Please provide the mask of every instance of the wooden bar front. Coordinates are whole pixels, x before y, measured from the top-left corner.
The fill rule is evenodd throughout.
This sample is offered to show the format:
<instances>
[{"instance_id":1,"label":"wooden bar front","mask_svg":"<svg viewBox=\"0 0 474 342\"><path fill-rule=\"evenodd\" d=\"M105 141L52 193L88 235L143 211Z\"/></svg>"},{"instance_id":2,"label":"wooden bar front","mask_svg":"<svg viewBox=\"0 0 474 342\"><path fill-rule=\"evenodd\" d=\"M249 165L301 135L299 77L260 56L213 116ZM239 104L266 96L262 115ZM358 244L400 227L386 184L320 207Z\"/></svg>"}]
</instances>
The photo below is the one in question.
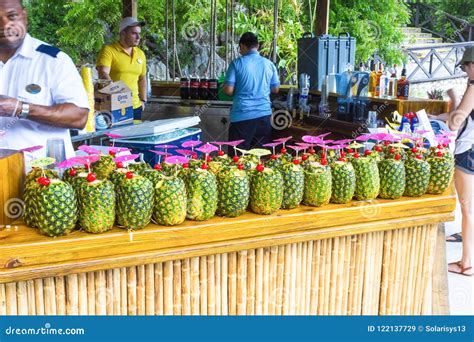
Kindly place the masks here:
<instances>
[{"instance_id":1,"label":"wooden bar front","mask_svg":"<svg viewBox=\"0 0 474 342\"><path fill-rule=\"evenodd\" d=\"M415 315L431 313L431 289L438 223L452 220L455 203L454 194L450 191L442 195L367 202L354 202L344 205L332 204L317 208L303 206L289 211L280 210L276 215L264 216L247 213L235 219L216 218L203 222L187 221L180 226L168 227L153 225L132 233L116 228L104 234L94 235L78 231L67 236L53 239L39 235L36 230L22 225L0 230L0 315L298 315Z\"/></svg>"}]
</instances>

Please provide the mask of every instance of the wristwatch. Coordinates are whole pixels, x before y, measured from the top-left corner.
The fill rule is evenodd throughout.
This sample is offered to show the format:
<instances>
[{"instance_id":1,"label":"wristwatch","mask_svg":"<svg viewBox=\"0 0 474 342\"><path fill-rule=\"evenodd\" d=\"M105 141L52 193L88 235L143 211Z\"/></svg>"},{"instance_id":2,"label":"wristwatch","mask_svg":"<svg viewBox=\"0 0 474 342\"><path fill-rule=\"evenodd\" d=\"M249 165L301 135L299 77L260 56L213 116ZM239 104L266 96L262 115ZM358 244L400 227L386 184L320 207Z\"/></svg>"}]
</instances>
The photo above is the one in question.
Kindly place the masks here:
<instances>
[{"instance_id":1,"label":"wristwatch","mask_svg":"<svg viewBox=\"0 0 474 342\"><path fill-rule=\"evenodd\" d=\"M26 119L28 117L30 110L30 104L25 102L22 102L21 111L18 116L21 119Z\"/></svg>"}]
</instances>

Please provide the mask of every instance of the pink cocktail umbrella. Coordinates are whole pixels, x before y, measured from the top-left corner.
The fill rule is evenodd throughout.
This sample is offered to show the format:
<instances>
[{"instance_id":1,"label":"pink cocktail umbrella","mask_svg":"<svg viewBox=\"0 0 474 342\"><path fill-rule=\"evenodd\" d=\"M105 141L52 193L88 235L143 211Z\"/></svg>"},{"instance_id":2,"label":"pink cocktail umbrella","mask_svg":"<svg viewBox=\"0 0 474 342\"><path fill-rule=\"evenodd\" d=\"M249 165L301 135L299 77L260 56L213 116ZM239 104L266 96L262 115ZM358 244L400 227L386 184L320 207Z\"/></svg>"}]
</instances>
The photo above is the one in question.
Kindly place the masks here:
<instances>
[{"instance_id":1,"label":"pink cocktail umbrella","mask_svg":"<svg viewBox=\"0 0 474 342\"><path fill-rule=\"evenodd\" d=\"M129 154L131 155L126 155L117 157L112 160L115 162L125 162L134 160L140 157L140 155L138 154Z\"/></svg>"},{"instance_id":2,"label":"pink cocktail umbrella","mask_svg":"<svg viewBox=\"0 0 474 342\"><path fill-rule=\"evenodd\" d=\"M88 172L90 172L90 165L95 162L101 159L99 155L90 155L88 156L84 156L76 157L77 160L79 164L81 164L87 167Z\"/></svg>"},{"instance_id":3,"label":"pink cocktail umbrella","mask_svg":"<svg viewBox=\"0 0 474 342\"><path fill-rule=\"evenodd\" d=\"M76 165L80 165L82 164L80 158L82 157L73 157L56 164L57 167L60 168L70 168Z\"/></svg>"},{"instance_id":4,"label":"pink cocktail umbrella","mask_svg":"<svg viewBox=\"0 0 474 342\"><path fill-rule=\"evenodd\" d=\"M18 150L21 152L26 152L30 153L41 149L44 147L41 145L36 145L38 146L34 146L25 148Z\"/></svg>"},{"instance_id":5,"label":"pink cocktail umbrella","mask_svg":"<svg viewBox=\"0 0 474 342\"><path fill-rule=\"evenodd\" d=\"M292 136L290 136L286 137L277 139L274 140L274 142L282 143L283 145L282 149L285 151L286 149L285 145L286 143L287 142L292 139Z\"/></svg>"},{"instance_id":6,"label":"pink cocktail umbrella","mask_svg":"<svg viewBox=\"0 0 474 342\"><path fill-rule=\"evenodd\" d=\"M276 155L275 147L281 144L280 142L274 142L272 143L268 143L261 146L266 147L271 147L273 152L273 155Z\"/></svg>"},{"instance_id":7,"label":"pink cocktail umbrella","mask_svg":"<svg viewBox=\"0 0 474 342\"><path fill-rule=\"evenodd\" d=\"M99 150L96 149L86 145L82 145L78 147L78 150L82 151L90 155L99 155L101 154Z\"/></svg>"},{"instance_id":8,"label":"pink cocktail umbrella","mask_svg":"<svg viewBox=\"0 0 474 342\"><path fill-rule=\"evenodd\" d=\"M207 163L208 155L213 152L218 150L218 148L211 144L207 143L197 148L196 149L196 150L205 154L205 163L207 166Z\"/></svg>"},{"instance_id":9,"label":"pink cocktail umbrella","mask_svg":"<svg viewBox=\"0 0 474 342\"><path fill-rule=\"evenodd\" d=\"M241 139L243 140L239 140L231 141L227 142L227 145L233 147L234 149L234 154L237 155L237 146L241 144L241 143L245 141L245 140Z\"/></svg>"},{"instance_id":10,"label":"pink cocktail umbrella","mask_svg":"<svg viewBox=\"0 0 474 342\"><path fill-rule=\"evenodd\" d=\"M198 140L190 140L182 143L181 146L185 148L191 148L191 149L194 153L194 148L202 144L203 144L203 142Z\"/></svg>"},{"instance_id":11,"label":"pink cocktail umbrella","mask_svg":"<svg viewBox=\"0 0 474 342\"><path fill-rule=\"evenodd\" d=\"M182 155L187 156L191 156L195 153L193 151L184 149L177 149L176 152Z\"/></svg>"},{"instance_id":12,"label":"pink cocktail umbrella","mask_svg":"<svg viewBox=\"0 0 474 342\"><path fill-rule=\"evenodd\" d=\"M149 150L151 152L157 155L158 155L158 163L161 164L161 157L163 156L167 156L168 154L168 153L163 151Z\"/></svg>"},{"instance_id":13,"label":"pink cocktail umbrella","mask_svg":"<svg viewBox=\"0 0 474 342\"><path fill-rule=\"evenodd\" d=\"M164 144L160 145L156 145L155 148L160 149L164 149L166 154L167 152L168 154L168 149L178 148L178 146L167 144Z\"/></svg>"},{"instance_id":14,"label":"pink cocktail umbrella","mask_svg":"<svg viewBox=\"0 0 474 342\"><path fill-rule=\"evenodd\" d=\"M296 152L296 156L298 159L298 155L299 151L303 150L306 148L303 146L293 145L289 145L287 146L292 149Z\"/></svg>"}]
</instances>

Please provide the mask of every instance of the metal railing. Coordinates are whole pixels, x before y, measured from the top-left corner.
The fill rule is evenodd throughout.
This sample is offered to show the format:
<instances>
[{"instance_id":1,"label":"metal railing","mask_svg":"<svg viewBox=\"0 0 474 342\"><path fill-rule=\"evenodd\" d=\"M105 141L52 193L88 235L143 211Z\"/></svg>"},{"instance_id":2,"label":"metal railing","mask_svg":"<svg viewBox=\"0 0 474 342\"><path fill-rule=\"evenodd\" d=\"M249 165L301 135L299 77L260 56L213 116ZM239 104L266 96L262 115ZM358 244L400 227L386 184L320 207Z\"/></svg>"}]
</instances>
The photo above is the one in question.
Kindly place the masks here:
<instances>
[{"instance_id":1,"label":"metal railing","mask_svg":"<svg viewBox=\"0 0 474 342\"><path fill-rule=\"evenodd\" d=\"M427 4L416 1L408 1L407 4L412 8L411 25L422 29L422 31L430 33L443 39L448 42L465 42L474 40L474 24L471 19L467 20L456 17Z\"/></svg>"}]
</instances>

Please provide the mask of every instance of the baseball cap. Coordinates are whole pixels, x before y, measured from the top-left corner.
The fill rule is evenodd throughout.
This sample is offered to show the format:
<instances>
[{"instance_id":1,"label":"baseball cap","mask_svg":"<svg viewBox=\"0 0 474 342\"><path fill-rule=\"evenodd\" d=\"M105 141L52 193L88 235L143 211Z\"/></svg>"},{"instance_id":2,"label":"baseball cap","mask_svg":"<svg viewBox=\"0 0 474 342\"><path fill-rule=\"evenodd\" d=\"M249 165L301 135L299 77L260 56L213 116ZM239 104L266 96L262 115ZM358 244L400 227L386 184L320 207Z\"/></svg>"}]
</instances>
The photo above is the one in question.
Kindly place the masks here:
<instances>
[{"instance_id":1,"label":"baseball cap","mask_svg":"<svg viewBox=\"0 0 474 342\"><path fill-rule=\"evenodd\" d=\"M121 32L128 27L135 26L144 26L146 22L142 21L138 21L135 17L126 17L121 20L119 28L119 32Z\"/></svg>"},{"instance_id":2,"label":"baseball cap","mask_svg":"<svg viewBox=\"0 0 474 342\"><path fill-rule=\"evenodd\" d=\"M470 46L465 49L463 56L461 60L458 64L458 66L462 65L467 62L474 62L474 46Z\"/></svg>"}]
</instances>

